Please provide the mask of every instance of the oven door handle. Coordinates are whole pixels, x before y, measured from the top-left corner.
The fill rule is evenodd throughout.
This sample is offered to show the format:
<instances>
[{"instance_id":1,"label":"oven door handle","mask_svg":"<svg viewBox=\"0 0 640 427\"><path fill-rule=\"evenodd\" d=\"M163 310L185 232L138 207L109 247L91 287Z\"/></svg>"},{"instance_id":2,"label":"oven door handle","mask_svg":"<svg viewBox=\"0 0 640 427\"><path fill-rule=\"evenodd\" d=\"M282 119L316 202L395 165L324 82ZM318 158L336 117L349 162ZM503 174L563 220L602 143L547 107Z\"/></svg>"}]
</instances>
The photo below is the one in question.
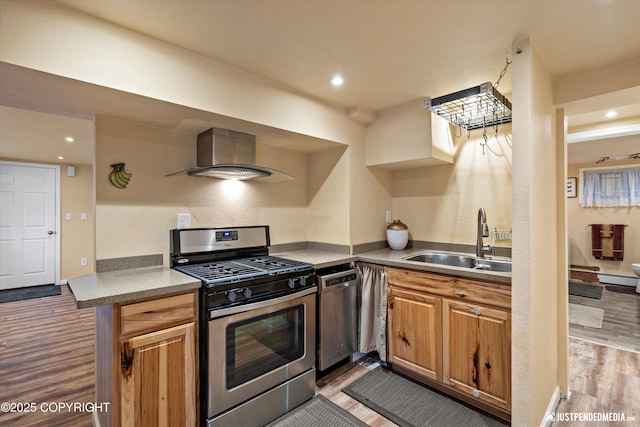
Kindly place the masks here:
<instances>
[{"instance_id":1,"label":"oven door handle","mask_svg":"<svg viewBox=\"0 0 640 427\"><path fill-rule=\"evenodd\" d=\"M292 294L288 294L278 298L232 307L209 311L209 320L240 313L265 307L272 305L289 301L311 294L317 293L317 285Z\"/></svg>"}]
</instances>

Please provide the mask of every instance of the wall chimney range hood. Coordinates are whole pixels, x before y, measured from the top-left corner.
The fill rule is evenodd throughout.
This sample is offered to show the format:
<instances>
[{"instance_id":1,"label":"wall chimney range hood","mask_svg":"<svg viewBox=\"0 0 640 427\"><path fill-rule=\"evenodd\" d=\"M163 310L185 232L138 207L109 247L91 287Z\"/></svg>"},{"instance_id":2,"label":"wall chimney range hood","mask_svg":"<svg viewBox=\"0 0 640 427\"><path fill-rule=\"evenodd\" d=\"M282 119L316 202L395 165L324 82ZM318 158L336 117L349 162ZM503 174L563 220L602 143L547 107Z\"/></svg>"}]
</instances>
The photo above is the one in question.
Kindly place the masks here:
<instances>
[{"instance_id":1,"label":"wall chimney range hood","mask_svg":"<svg viewBox=\"0 0 640 427\"><path fill-rule=\"evenodd\" d=\"M211 128L197 135L197 152L196 167L167 175L169 176L187 173L188 175L221 179L240 180L258 180L262 182L280 182L294 179L294 177L284 172L255 164L256 156L256 139L254 135L218 128Z\"/></svg>"}]
</instances>

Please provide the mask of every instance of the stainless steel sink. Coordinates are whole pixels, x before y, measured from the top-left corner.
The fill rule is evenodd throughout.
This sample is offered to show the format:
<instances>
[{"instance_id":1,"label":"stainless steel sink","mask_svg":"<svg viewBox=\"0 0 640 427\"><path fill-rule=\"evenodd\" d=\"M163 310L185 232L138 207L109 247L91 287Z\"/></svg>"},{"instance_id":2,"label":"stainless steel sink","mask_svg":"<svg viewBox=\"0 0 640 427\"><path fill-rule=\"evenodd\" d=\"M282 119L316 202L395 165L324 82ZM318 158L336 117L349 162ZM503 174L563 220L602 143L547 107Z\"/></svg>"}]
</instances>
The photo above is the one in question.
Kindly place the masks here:
<instances>
[{"instance_id":1,"label":"stainless steel sink","mask_svg":"<svg viewBox=\"0 0 640 427\"><path fill-rule=\"evenodd\" d=\"M464 255L445 253L425 253L405 258L407 261L413 261L461 267L474 268L475 264L475 257Z\"/></svg>"},{"instance_id":2,"label":"stainless steel sink","mask_svg":"<svg viewBox=\"0 0 640 427\"><path fill-rule=\"evenodd\" d=\"M500 272L512 272L512 265L511 261L498 260L492 259L476 259L474 268Z\"/></svg>"},{"instance_id":3,"label":"stainless steel sink","mask_svg":"<svg viewBox=\"0 0 640 427\"><path fill-rule=\"evenodd\" d=\"M469 255L449 253L428 252L407 257L404 258L405 260L459 267L501 272L511 272L511 262L509 261L480 258Z\"/></svg>"}]
</instances>

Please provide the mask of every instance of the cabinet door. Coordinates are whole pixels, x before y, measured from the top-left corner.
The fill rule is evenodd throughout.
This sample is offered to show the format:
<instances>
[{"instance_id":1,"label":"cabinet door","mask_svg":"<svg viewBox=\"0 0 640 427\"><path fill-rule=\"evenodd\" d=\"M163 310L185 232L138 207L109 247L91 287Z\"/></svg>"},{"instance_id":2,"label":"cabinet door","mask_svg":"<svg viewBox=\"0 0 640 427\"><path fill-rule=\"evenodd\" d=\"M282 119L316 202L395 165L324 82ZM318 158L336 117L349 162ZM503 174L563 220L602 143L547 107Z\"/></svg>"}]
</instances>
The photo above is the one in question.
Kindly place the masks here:
<instances>
[{"instance_id":1,"label":"cabinet door","mask_svg":"<svg viewBox=\"0 0 640 427\"><path fill-rule=\"evenodd\" d=\"M121 342L121 390L122 426L196 426L195 332L195 322L186 324L131 338Z\"/></svg>"},{"instance_id":2,"label":"cabinet door","mask_svg":"<svg viewBox=\"0 0 640 427\"><path fill-rule=\"evenodd\" d=\"M388 332L389 362L401 366L425 377L441 381L442 371L441 298L417 292L404 290L390 287L388 302Z\"/></svg>"},{"instance_id":3,"label":"cabinet door","mask_svg":"<svg viewBox=\"0 0 640 427\"><path fill-rule=\"evenodd\" d=\"M508 410L510 409L511 355L511 316L509 311L490 308L479 305L443 299L444 316L443 321L443 382L459 390L491 405Z\"/></svg>"}]
</instances>

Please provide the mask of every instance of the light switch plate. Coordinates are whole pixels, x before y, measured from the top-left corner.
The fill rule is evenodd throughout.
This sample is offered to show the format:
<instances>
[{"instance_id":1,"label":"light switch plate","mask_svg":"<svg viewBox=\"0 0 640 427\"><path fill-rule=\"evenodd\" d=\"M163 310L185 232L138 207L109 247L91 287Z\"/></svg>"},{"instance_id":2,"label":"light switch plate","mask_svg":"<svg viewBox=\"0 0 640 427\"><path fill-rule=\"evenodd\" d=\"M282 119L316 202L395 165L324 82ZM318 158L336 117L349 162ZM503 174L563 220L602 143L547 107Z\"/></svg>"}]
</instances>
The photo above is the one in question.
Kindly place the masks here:
<instances>
[{"instance_id":1,"label":"light switch plate","mask_svg":"<svg viewBox=\"0 0 640 427\"><path fill-rule=\"evenodd\" d=\"M190 226L190 214L178 214L177 227L177 228L182 229L189 228Z\"/></svg>"}]
</instances>

